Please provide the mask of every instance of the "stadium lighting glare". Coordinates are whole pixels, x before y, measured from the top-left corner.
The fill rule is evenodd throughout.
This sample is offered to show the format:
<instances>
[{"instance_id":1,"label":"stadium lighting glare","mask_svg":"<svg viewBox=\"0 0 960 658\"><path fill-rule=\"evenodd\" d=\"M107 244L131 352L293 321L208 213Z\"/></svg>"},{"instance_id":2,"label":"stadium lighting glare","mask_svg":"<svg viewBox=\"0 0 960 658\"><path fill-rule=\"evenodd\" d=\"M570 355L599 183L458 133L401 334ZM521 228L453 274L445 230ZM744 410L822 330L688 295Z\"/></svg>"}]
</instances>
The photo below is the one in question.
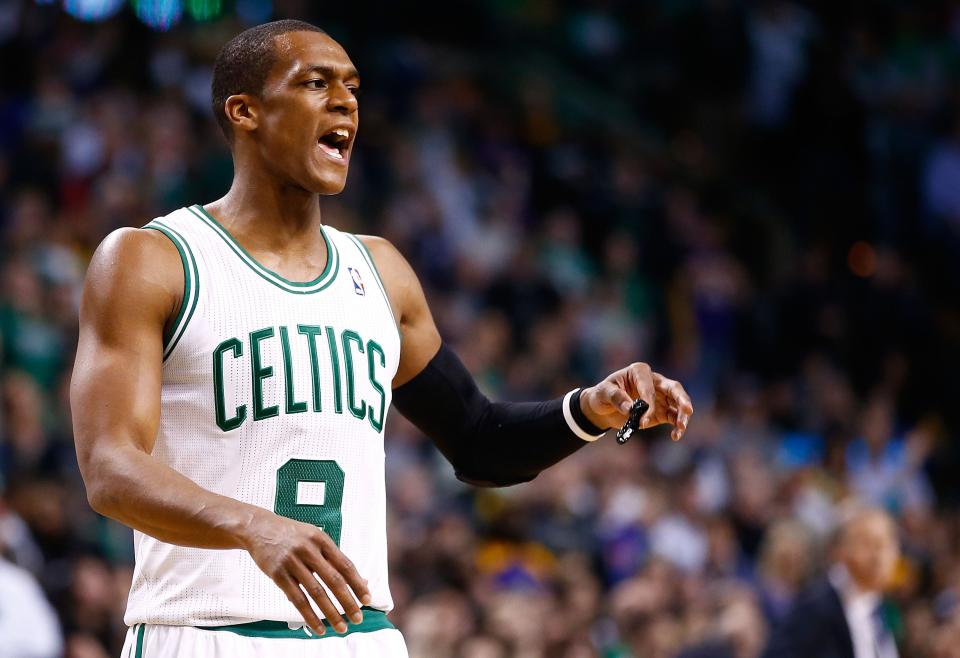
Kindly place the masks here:
<instances>
[{"instance_id":1,"label":"stadium lighting glare","mask_svg":"<svg viewBox=\"0 0 960 658\"><path fill-rule=\"evenodd\" d=\"M165 31L180 21L182 16L183 6L181 0L133 0L134 9L138 18L154 30Z\"/></svg>"},{"instance_id":2,"label":"stadium lighting glare","mask_svg":"<svg viewBox=\"0 0 960 658\"><path fill-rule=\"evenodd\" d=\"M138 18L152 29L159 31L166 31L180 22L185 12L195 22L206 22L216 19L224 14L224 0L128 0ZM37 5L44 6L59 5L71 16L81 21L92 22L107 20L115 15L127 4L127 0L33 0ZM241 20L249 24L258 24L269 20L273 12L273 0L236 0L236 13Z\"/></svg>"},{"instance_id":3,"label":"stadium lighting glare","mask_svg":"<svg viewBox=\"0 0 960 658\"><path fill-rule=\"evenodd\" d=\"M186 11L191 18L197 21L206 21L218 17L222 12L222 0L187 0Z\"/></svg>"},{"instance_id":4,"label":"stadium lighting glare","mask_svg":"<svg viewBox=\"0 0 960 658\"><path fill-rule=\"evenodd\" d=\"M75 18L82 21L98 21L107 19L117 13L124 6L124 0L65 0L63 4L66 12Z\"/></svg>"}]
</instances>

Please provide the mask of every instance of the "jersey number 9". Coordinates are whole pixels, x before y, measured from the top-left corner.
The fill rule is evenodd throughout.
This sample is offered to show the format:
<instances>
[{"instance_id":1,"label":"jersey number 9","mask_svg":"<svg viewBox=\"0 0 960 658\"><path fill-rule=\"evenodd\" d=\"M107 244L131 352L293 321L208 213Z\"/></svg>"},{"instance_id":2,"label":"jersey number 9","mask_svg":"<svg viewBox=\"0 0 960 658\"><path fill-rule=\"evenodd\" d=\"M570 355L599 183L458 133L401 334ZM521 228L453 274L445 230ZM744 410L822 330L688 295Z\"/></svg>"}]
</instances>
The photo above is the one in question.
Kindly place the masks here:
<instances>
[{"instance_id":1,"label":"jersey number 9","mask_svg":"<svg viewBox=\"0 0 960 658\"><path fill-rule=\"evenodd\" d=\"M342 525L342 503L345 473L334 460L289 459L277 472L277 485L274 512L279 515L317 526L329 535L339 547ZM308 498L310 502L298 502Z\"/></svg>"}]
</instances>

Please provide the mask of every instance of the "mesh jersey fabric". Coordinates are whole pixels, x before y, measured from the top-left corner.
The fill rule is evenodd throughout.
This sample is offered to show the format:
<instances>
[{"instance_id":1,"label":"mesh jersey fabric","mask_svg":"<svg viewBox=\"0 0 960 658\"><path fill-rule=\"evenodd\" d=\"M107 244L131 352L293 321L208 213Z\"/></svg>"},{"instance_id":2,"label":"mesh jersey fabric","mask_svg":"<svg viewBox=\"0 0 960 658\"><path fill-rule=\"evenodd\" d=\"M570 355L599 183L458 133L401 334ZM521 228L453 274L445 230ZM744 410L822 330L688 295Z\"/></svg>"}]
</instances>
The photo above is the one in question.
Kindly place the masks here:
<instances>
[{"instance_id":1,"label":"mesh jersey fabric","mask_svg":"<svg viewBox=\"0 0 960 658\"><path fill-rule=\"evenodd\" d=\"M179 250L185 271L184 303L165 341L160 426L152 456L208 490L323 527L369 582L373 607L389 612L392 606L387 577L383 428L391 399L391 383L399 361L400 337L390 305L369 252L356 237L325 225L322 229L328 250L327 267L313 282L289 282L258 263L201 206L191 206L154 220L145 227L164 232ZM126 624L213 626L268 619L302 624L301 615L245 551L199 549L168 544L135 530L135 568L125 619Z\"/></svg>"}]
</instances>

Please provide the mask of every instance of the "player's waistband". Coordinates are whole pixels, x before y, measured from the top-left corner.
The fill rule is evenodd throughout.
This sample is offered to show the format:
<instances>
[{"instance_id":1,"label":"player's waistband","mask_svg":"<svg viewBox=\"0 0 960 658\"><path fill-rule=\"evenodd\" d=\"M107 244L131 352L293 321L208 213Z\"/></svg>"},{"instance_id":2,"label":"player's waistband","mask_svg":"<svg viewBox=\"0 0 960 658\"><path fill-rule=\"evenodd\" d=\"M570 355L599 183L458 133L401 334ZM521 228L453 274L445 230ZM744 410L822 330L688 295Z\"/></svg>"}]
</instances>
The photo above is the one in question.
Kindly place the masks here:
<instances>
[{"instance_id":1,"label":"player's waistband","mask_svg":"<svg viewBox=\"0 0 960 658\"><path fill-rule=\"evenodd\" d=\"M307 627L291 628L287 622L268 620L221 626L201 626L196 628L209 631L229 632L248 637L283 639L307 639L314 640L332 637L342 637L354 633L362 633L395 628L383 611L368 607L362 607L363 619L360 623L354 624L345 619L349 626L344 633L337 633L326 619L322 620L326 631L323 635L316 635Z\"/></svg>"}]
</instances>

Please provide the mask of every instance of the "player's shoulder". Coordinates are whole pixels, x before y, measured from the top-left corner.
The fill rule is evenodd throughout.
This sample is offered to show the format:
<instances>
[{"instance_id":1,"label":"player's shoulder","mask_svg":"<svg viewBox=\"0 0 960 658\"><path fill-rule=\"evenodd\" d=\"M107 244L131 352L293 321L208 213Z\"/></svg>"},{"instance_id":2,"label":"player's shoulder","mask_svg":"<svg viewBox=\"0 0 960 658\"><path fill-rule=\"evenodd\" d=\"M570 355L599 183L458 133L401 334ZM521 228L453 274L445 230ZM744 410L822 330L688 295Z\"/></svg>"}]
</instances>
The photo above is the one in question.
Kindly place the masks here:
<instances>
[{"instance_id":1,"label":"player's shoulder","mask_svg":"<svg viewBox=\"0 0 960 658\"><path fill-rule=\"evenodd\" d=\"M155 269L160 270L179 263L179 253L173 243L159 231L143 228L123 227L113 231L105 237L98 247L91 262L91 268L100 268L119 273L129 273Z\"/></svg>"},{"instance_id":2,"label":"player's shoulder","mask_svg":"<svg viewBox=\"0 0 960 658\"><path fill-rule=\"evenodd\" d=\"M370 253L382 278L390 289L398 287L405 289L415 282L419 285L414 270L400 251L386 238L370 235L356 235Z\"/></svg>"},{"instance_id":3,"label":"player's shoulder","mask_svg":"<svg viewBox=\"0 0 960 658\"><path fill-rule=\"evenodd\" d=\"M370 235L356 235L370 252L385 288L398 317L402 318L417 314L427 306L421 284L411 265L397 248L388 240L382 237Z\"/></svg>"},{"instance_id":4,"label":"player's shoulder","mask_svg":"<svg viewBox=\"0 0 960 658\"><path fill-rule=\"evenodd\" d=\"M390 250L399 253L394 245L387 239L380 236L361 234L355 234L355 237L359 239L366 247L372 251L374 248L378 250Z\"/></svg>"},{"instance_id":5,"label":"player's shoulder","mask_svg":"<svg viewBox=\"0 0 960 658\"><path fill-rule=\"evenodd\" d=\"M408 269L409 267L406 260L394 244L387 239L379 236L372 235L356 234L356 236L370 253L380 270Z\"/></svg>"},{"instance_id":6,"label":"player's shoulder","mask_svg":"<svg viewBox=\"0 0 960 658\"><path fill-rule=\"evenodd\" d=\"M98 256L114 265L132 267L136 269L151 267L156 264L167 265L180 259L175 237L177 227L183 228L184 217L192 217L185 207L161 217L157 217L149 221L142 228L128 227L118 228L107 235L100 244L94 257L95 261Z\"/></svg>"},{"instance_id":7,"label":"player's shoulder","mask_svg":"<svg viewBox=\"0 0 960 658\"><path fill-rule=\"evenodd\" d=\"M167 237L158 231L141 228L126 227L114 230L105 237L95 252L87 269L84 299L95 308L107 308L134 303L141 308L154 307L164 312L178 304L183 292L184 274L178 249Z\"/></svg>"}]
</instances>

